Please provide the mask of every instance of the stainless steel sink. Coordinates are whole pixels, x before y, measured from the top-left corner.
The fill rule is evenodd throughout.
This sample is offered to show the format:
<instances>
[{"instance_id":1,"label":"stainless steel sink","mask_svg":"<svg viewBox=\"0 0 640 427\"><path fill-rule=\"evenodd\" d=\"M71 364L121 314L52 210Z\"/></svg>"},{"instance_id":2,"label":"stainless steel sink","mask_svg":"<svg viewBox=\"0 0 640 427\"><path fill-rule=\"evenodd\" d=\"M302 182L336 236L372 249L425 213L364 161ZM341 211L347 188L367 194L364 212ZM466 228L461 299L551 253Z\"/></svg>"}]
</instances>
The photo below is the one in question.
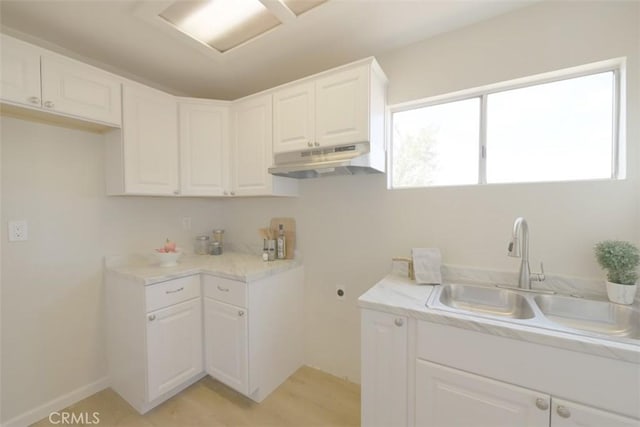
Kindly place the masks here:
<instances>
[{"instance_id":1,"label":"stainless steel sink","mask_svg":"<svg viewBox=\"0 0 640 427\"><path fill-rule=\"evenodd\" d=\"M557 295L536 295L533 300L546 318L551 322L570 328L602 335L621 337L635 339L640 339L640 313L632 307L615 304L605 301L590 300Z\"/></svg>"},{"instance_id":2,"label":"stainless steel sink","mask_svg":"<svg viewBox=\"0 0 640 427\"><path fill-rule=\"evenodd\" d=\"M593 300L555 294L542 294L515 288L462 284L445 284L435 288L427 302L429 308L460 314L489 318L522 325L585 336L609 339L622 343L640 344L640 311L639 307L614 304L604 300Z\"/></svg>"},{"instance_id":3,"label":"stainless steel sink","mask_svg":"<svg viewBox=\"0 0 640 427\"><path fill-rule=\"evenodd\" d=\"M436 302L459 312L467 312L472 314L513 319L530 319L536 316L526 298L519 294L509 290L492 287L477 286L460 284L445 284L442 288Z\"/></svg>"}]
</instances>

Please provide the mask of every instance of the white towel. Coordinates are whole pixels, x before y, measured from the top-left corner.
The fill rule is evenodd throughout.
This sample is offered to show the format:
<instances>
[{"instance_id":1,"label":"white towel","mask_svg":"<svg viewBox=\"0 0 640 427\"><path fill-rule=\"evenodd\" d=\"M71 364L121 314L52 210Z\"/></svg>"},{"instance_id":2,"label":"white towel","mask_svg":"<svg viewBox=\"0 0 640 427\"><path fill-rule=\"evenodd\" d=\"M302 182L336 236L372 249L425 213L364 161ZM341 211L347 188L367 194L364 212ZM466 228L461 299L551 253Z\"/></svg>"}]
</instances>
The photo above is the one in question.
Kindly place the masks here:
<instances>
[{"instance_id":1,"label":"white towel","mask_svg":"<svg viewBox=\"0 0 640 427\"><path fill-rule=\"evenodd\" d=\"M423 284L437 285L442 283L441 270L441 254L439 248L413 248L412 251L416 283Z\"/></svg>"}]
</instances>

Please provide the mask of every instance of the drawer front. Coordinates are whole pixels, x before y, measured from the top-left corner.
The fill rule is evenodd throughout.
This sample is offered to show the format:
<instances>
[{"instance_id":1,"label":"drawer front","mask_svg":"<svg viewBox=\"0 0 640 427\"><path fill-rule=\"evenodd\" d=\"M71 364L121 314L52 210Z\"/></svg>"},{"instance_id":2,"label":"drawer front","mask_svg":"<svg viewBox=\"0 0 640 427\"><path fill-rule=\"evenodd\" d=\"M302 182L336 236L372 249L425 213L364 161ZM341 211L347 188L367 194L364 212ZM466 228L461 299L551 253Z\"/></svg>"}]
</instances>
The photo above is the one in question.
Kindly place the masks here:
<instances>
[{"instance_id":1,"label":"drawer front","mask_svg":"<svg viewBox=\"0 0 640 427\"><path fill-rule=\"evenodd\" d=\"M203 275L204 295L215 300L240 307L247 308L247 284L243 282L228 279L205 275Z\"/></svg>"},{"instance_id":2,"label":"drawer front","mask_svg":"<svg viewBox=\"0 0 640 427\"><path fill-rule=\"evenodd\" d=\"M200 296L200 275L195 275L171 280L164 282L146 286L146 311L149 312L165 307L192 299Z\"/></svg>"}]
</instances>

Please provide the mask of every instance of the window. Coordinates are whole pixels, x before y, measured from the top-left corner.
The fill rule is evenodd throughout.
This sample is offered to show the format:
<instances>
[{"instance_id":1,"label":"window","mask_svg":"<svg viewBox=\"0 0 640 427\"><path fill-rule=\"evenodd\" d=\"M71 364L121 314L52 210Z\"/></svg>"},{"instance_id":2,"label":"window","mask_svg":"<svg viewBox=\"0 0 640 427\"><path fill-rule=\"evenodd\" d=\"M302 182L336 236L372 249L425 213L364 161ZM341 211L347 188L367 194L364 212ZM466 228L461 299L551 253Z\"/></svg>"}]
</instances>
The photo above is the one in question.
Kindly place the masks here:
<instances>
[{"instance_id":1,"label":"window","mask_svg":"<svg viewBox=\"0 0 640 427\"><path fill-rule=\"evenodd\" d=\"M441 97L435 102L420 102L391 108L392 135L389 186L393 188L500 183L540 182L618 178L618 115L620 66L610 66L586 73L558 76L538 80L475 91L466 96Z\"/></svg>"}]
</instances>

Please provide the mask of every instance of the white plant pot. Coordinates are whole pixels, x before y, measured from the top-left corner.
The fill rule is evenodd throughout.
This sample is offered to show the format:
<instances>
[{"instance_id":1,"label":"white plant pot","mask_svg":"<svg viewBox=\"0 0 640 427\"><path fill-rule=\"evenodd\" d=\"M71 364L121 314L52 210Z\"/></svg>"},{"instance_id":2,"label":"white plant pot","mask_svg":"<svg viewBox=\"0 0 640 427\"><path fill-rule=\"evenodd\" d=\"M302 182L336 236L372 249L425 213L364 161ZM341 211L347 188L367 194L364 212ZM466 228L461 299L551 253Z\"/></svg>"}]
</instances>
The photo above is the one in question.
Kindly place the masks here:
<instances>
[{"instance_id":1,"label":"white plant pot","mask_svg":"<svg viewBox=\"0 0 640 427\"><path fill-rule=\"evenodd\" d=\"M607 281L606 284L607 294L610 301L614 303L623 304L629 305L633 303L637 289L637 284L631 285L624 285Z\"/></svg>"}]
</instances>

